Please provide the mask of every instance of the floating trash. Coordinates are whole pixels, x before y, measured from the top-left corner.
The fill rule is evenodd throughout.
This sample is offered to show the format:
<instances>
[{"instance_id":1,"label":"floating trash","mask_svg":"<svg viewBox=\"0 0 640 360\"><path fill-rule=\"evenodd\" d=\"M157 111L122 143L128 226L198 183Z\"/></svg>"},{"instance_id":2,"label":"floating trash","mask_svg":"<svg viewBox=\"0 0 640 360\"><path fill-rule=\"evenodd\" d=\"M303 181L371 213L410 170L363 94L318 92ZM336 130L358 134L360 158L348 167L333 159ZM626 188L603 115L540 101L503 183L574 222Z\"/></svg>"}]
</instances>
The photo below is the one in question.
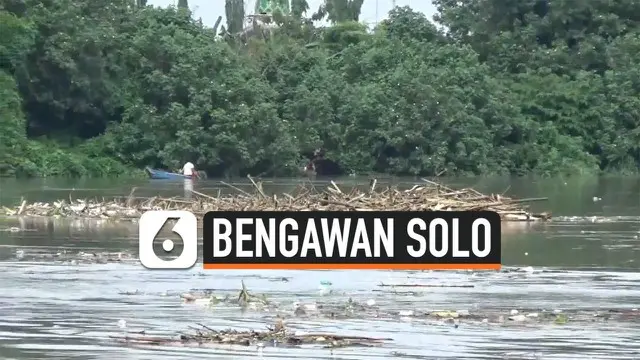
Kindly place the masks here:
<instances>
[{"instance_id":1,"label":"floating trash","mask_svg":"<svg viewBox=\"0 0 640 360\"><path fill-rule=\"evenodd\" d=\"M165 346L176 346L174 345L201 347L209 345L223 344L230 345L255 346L262 349L266 345L284 347L296 347L304 345L317 345L327 348L352 347L363 347L379 346L394 340L390 338L379 338L341 335L324 333L308 333L297 331L291 332L284 328L275 326L265 331L239 331L230 329L222 330L213 329L201 324L197 324L202 327L193 334L181 335L177 338L142 336L128 336L114 339L131 344L137 344Z\"/></svg>"},{"instance_id":2,"label":"floating trash","mask_svg":"<svg viewBox=\"0 0 640 360\"><path fill-rule=\"evenodd\" d=\"M319 287L319 291L320 295L327 295L332 293L332 288L331 290L332 283L329 281L323 280L322 282L321 280Z\"/></svg>"},{"instance_id":3,"label":"floating trash","mask_svg":"<svg viewBox=\"0 0 640 360\"><path fill-rule=\"evenodd\" d=\"M52 203L35 202L30 204L25 200L13 208L1 207L0 213L9 216L43 216L129 220L138 219L142 213L151 210L186 210L196 214L203 214L212 209L219 211L237 211L248 208L267 211L361 211L384 210L430 211L481 210L489 210L497 212L503 221L527 222L544 221L551 219L551 215L547 213L534 214L527 211L526 203L548 200L544 198L513 199L500 195L486 195L469 188L456 190L423 178L424 182L407 190L400 190L396 188L376 190L377 181L373 180L368 191L343 191L334 182L324 191L318 191L314 188L301 187L296 194L265 196L261 184L249 177L256 189L253 194L243 191L239 194L212 196L194 191L192 199L186 200L182 198L140 197L133 196L135 187L128 196L97 199L58 200Z\"/></svg>"}]
</instances>

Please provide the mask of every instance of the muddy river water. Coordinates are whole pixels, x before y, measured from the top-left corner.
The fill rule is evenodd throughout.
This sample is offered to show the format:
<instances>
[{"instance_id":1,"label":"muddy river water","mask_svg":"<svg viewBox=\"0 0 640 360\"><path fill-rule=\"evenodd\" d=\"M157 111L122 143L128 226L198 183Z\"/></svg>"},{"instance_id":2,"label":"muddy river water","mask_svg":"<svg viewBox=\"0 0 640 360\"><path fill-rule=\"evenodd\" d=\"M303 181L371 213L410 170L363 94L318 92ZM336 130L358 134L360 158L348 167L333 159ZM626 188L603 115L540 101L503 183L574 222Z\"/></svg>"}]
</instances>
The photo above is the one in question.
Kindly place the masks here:
<instances>
[{"instance_id":1,"label":"muddy river water","mask_svg":"<svg viewBox=\"0 0 640 360\"><path fill-rule=\"evenodd\" d=\"M520 197L549 196L549 202L534 205L534 209L551 210L557 218L549 224L505 226L503 234L503 272L306 271L203 271L197 266L188 271L149 271L134 261L137 254L137 227L133 224L112 224L85 220L45 219L0 219L0 359L236 359L245 358L290 359L640 359L640 178L589 179L538 180L481 179L455 180L453 185L470 185L483 192L504 192ZM173 336L192 331L198 322L212 328L232 328L240 330L263 330L274 323L276 314L285 318L286 329L302 333L331 333L393 339L380 346L330 349L314 346L295 348L220 345L215 347L144 346L120 343L114 338L143 331L148 335ZM104 181L77 183L59 180L21 182L2 180L0 187L0 205L14 204L22 197L44 201L67 197L127 195L133 185L150 194L169 194L182 192L181 184L143 182L122 184ZM254 293L259 293L278 304L278 310L184 302L179 295L208 289L215 294L236 296L242 282ZM340 318L313 315L325 304L346 304L350 300L366 309ZM217 191L214 181L195 185L200 192ZM380 284L418 284L424 287L387 287ZM305 316L294 313L295 305L307 308ZM446 312L457 316L428 316L424 314Z\"/></svg>"}]
</instances>

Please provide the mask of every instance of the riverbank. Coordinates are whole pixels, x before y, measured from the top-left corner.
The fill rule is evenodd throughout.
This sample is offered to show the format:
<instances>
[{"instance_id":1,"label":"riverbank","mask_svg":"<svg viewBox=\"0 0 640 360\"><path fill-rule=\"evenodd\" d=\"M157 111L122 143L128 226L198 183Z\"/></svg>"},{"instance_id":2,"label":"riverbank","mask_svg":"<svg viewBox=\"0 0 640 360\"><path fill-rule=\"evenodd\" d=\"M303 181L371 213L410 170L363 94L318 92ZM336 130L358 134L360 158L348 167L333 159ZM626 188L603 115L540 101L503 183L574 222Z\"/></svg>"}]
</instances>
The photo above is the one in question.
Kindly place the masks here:
<instances>
[{"instance_id":1,"label":"riverbank","mask_svg":"<svg viewBox=\"0 0 640 360\"><path fill-rule=\"evenodd\" d=\"M98 141L84 141L75 146L64 145L60 142L49 140L23 138L10 149L1 149L6 153L0 164L0 178L39 178L58 177L81 178L143 178L147 175L143 170L127 165L112 157L101 154L102 146Z\"/></svg>"},{"instance_id":2,"label":"riverbank","mask_svg":"<svg viewBox=\"0 0 640 360\"><path fill-rule=\"evenodd\" d=\"M471 188L453 189L442 184L424 179L422 183L405 190L389 186L378 186L376 180L372 180L366 190L355 187L342 189L333 180L325 190L319 190L311 184L302 184L291 193L267 193L260 182L255 181L249 177L255 191L249 192L230 184L222 183L235 191L230 194L205 194L194 190L190 199L183 198L139 197L135 196L136 188L132 189L128 196L97 199L75 199L71 197L50 203L22 201L14 206L0 208L0 215L15 217L26 216L106 219L126 221L136 220L147 210L187 210L195 214L202 215L209 211L238 211L253 210L276 211L374 211L378 210L399 211L477 211L486 210L498 212L503 221L532 222L549 220L552 216L548 213L533 213L529 211L527 203L548 200L544 198L515 199L502 195L481 193Z\"/></svg>"}]
</instances>

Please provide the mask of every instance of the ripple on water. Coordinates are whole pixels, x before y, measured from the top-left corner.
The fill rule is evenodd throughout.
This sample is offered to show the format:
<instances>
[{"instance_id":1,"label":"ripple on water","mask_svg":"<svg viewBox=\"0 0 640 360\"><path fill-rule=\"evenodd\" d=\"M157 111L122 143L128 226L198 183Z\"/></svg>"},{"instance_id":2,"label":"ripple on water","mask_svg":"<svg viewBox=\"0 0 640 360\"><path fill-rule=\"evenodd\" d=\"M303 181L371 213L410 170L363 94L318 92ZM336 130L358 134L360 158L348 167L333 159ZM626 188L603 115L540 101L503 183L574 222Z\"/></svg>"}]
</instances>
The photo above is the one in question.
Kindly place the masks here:
<instances>
[{"instance_id":1,"label":"ripple on water","mask_svg":"<svg viewBox=\"0 0 640 360\"><path fill-rule=\"evenodd\" d=\"M474 309L486 307L510 309L621 308L640 305L640 276L636 273L556 270L490 273L452 272L397 272L363 271L359 272L323 271L229 271L203 272L196 269L178 272L154 272L130 264L79 265L75 266L40 263L4 263L3 290L0 294L0 340L14 358L23 359L41 356L68 358L192 359L197 358L256 358L258 349L225 346L203 349L134 346L124 347L111 341L110 337L123 335L116 322L127 319L127 331L135 332L145 330L147 334L174 335L199 321L210 326L263 330L268 321L261 314L222 307L210 309L182 304L176 295L194 288L236 291L242 278L253 292L267 293L270 299L294 302L317 298L319 282L329 280L335 293L346 293L355 300L375 299L377 306L399 310L416 309ZM416 321L290 319L286 326L293 330L394 338L392 345L379 348L331 350L266 348L261 351L264 358L366 359L394 357L412 359L445 358L513 358L576 359L590 356L602 359L629 359L640 350L640 331L632 325L592 326L553 325L512 327L467 325L463 321L457 329L448 324L430 325ZM473 284L474 287L409 289L412 294L393 293L377 286L381 283ZM273 281L285 277L288 281Z\"/></svg>"},{"instance_id":2,"label":"ripple on water","mask_svg":"<svg viewBox=\"0 0 640 360\"><path fill-rule=\"evenodd\" d=\"M560 309L593 312L640 307L640 273L603 267L610 254L623 254L630 263L638 258L640 217L600 217L560 218L537 229L540 243L567 246L557 251L563 256L589 252L589 261L568 269L532 268L517 272L389 272L367 271L202 271L195 268L189 271L165 272L149 271L135 264L113 263L94 265L62 265L41 257L59 252L104 251L104 238L115 248L130 247L134 240L125 230L115 235L85 230L65 230L64 236L46 237L47 248L42 246L42 232L1 233L8 243L29 244L20 248L27 254L22 261L15 261L16 246L0 245L0 268L3 272L0 300L0 358L20 360L38 358L61 359L253 359L260 354L257 349L222 346L206 348L123 346L109 339L124 332L116 325L121 318L127 321L127 331L159 335L172 335L190 330L189 326L199 322L209 326L261 330L274 320L259 313L221 306L211 309L182 303L177 295L195 289L214 289L218 292L237 292L242 278L252 292L268 294L268 298L288 303L318 299L318 284L324 280L330 281L337 298L344 300L350 297L359 302L373 299L380 308L396 310L453 310L502 309L506 315L514 308L522 312ZM289 329L310 332L328 332L393 338L395 342L382 348L328 349L299 349L265 348L261 354L267 359L364 359L387 358L426 359L636 359L640 358L640 322L601 322L558 325L475 325L462 321L457 329L446 323L426 323L418 319L388 320L341 320L292 318L285 323ZM455 288L382 288L379 283L421 283L474 286ZM524 265L539 250L530 246L528 257L521 258ZM517 239L505 239L506 246Z\"/></svg>"}]
</instances>

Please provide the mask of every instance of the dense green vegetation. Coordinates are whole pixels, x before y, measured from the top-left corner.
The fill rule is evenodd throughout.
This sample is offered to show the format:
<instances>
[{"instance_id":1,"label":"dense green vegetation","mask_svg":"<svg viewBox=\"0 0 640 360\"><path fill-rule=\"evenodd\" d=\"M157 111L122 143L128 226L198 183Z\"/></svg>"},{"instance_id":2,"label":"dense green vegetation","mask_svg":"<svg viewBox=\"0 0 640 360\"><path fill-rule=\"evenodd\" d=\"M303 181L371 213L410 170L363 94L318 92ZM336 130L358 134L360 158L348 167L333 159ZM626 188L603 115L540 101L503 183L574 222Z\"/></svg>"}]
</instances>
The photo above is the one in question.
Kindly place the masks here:
<instances>
[{"instance_id":1,"label":"dense green vegetation","mask_svg":"<svg viewBox=\"0 0 640 360\"><path fill-rule=\"evenodd\" d=\"M211 29L192 19L186 0L181 0L178 8L159 9L147 5L145 0L0 0L0 173L7 175L115 175L146 166L176 168L189 159L211 176L251 174L295 175L313 150L320 147L345 173L436 174L490 174L636 172L640 161L640 64L640 2L629 0L606 1L596 0L435 0L444 32L411 8L397 8L374 31L357 22L363 0L330 0L313 15L304 0L291 0L291 15L275 14L273 24L255 23L252 29L243 31L241 0L226 0L227 24ZM333 25L317 29L310 19L324 18Z\"/></svg>"}]
</instances>

